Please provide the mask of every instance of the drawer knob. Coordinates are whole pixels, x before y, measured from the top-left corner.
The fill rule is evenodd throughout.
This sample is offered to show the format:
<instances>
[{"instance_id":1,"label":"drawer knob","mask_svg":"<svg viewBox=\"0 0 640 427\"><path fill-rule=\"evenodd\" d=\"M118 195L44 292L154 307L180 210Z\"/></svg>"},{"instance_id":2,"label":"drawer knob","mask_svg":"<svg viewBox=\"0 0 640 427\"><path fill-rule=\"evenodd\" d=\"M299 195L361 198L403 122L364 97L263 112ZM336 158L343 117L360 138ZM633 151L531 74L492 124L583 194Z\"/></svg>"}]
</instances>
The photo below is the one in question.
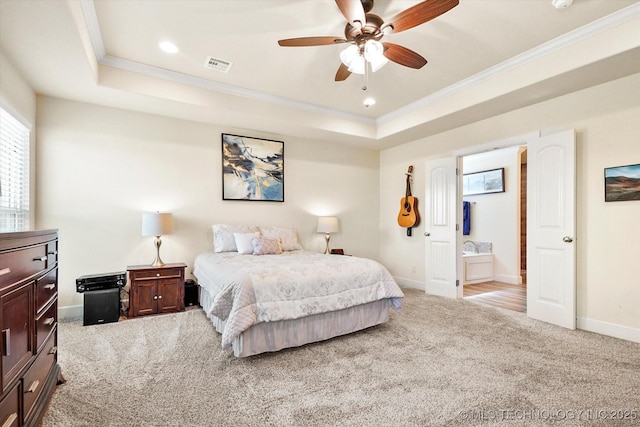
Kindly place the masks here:
<instances>
[{"instance_id":1,"label":"drawer knob","mask_svg":"<svg viewBox=\"0 0 640 427\"><path fill-rule=\"evenodd\" d=\"M55 283L51 283L46 285L45 284L44 288L50 290L56 289L55 288Z\"/></svg>"},{"instance_id":2,"label":"drawer knob","mask_svg":"<svg viewBox=\"0 0 640 427\"><path fill-rule=\"evenodd\" d=\"M39 385L39 380L34 380L31 384L26 393L35 393Z\"/></svg>"},{"instance_id":3,"label":"drawer knob","mask_svg":"<svg viewBox=\"0 0 640 427\"><path fill-rule=\"evenodd\" d=\"M46 318L43 323L45 324L43 325L52 325L55 321L55 317L48 317L50 318Z\"/></svg>"},{"instance_id":4,"label":"drawer knob","mask_svg":"<svg viewBox=\"0 0 640 427\"><path fill-rule=\"evenodd\" d=\"M58 252L54 250L55 251L50 251L49 250L48 255L57 255Z\"/></svg>"},{"instance_id":5,"label":"drawer knob","mask_svg":"<svg viewBox=\"0 0 640 427\"><path fill-rule=\"evenodd\" d=\"M7 417L2 424L2 427L9 427L14 424L15 421L17 420L18 416L16 412L14 412Z\"/></svg>"},{"instance_id":6,"label":"drawer knob","mask_svg":"<svg viewBox=\"0 0 640 427\"><path fill-rule=\"evenodd\" d=\"M160 277L160 273L158 273L157 272L156 277Z\"/></svg>"},{"instance_id":7,"label":"drawer knob","mask_svg":"<svg viewBox=\"0 0 640 427\"><path fill-rule=\"evenodd\" d=\"M57 352L57 346L53 346L48 353L48 354L55 355Z\"/></svg>"},{"instance_id":8,"label":"drawer knob","mask_svg":"<svg viewBox=\"0 0 640 427\"><path fill-rule=\"evenodd\" d=\"M157 300L158 298L157 294L156 296L153 297L154 300Z\"/></svg>"},{"instance_id":9,"label":"drawer knob","mask_svg":"<svg viewBox=\"0 0 640 427\"><path fill-rule=\"evenodd\" d=\"M2 268L4 269L0 269L0 276L8 274L11 272L10 268Z\"/></svg>"},{"instance_id":10,"label":"drawer knob","mask_svg":"<svg viewBox=\"0 0 640 427\"><path fill-rule=\"evenodd\" d=\"M33 257L33 261L41 261L43 262L47 260L47 256L43 256L34 258Z\"/></svg>"}]
</instances>

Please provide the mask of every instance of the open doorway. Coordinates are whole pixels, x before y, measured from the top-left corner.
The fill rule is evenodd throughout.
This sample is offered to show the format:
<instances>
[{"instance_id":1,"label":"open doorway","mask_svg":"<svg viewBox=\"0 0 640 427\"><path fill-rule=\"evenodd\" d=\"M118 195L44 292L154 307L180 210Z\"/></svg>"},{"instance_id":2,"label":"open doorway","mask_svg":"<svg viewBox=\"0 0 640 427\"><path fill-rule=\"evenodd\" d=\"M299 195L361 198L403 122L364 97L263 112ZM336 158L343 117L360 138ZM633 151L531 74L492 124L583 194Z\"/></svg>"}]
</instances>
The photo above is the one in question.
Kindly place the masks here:
<instances>
[{"instance_id":1,"label":"open doorway","mask_svg":"<svg viewBox=\"0 0 640 427\"><path fill-rule=\"evenodd\" d=\"M463 274L462 281L464 298L481 303L520 312L526 312L526 259L527 229L526 225L527 197L527 147L523 145L469 155L462 157L463 191L463 258L462 262Z\"/></svg>"}]
</instances>

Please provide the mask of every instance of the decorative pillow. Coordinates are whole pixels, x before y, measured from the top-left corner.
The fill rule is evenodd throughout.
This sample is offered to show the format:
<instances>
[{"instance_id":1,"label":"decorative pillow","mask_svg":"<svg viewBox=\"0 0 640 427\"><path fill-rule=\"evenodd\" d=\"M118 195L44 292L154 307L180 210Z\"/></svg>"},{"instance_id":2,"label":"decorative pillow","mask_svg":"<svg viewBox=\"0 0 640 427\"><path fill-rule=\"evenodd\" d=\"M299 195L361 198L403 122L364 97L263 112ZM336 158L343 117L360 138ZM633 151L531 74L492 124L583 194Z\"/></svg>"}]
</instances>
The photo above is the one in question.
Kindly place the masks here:
<instances>
[{"instance_id":1,"label":"decorative pillow","mask_svg":"<svg viewBox=\"0 0 640 427\"><path fill-rule=\"evenodd\" d=\"M234 233L234 237L237 250L239 254L252 254L254 250L253 246L252 239L261 235L258 231L253 233Z\"/></svg>"},{"instance_id":2,"label":"decorative pillow","mask_svg":"<svg viewBox=\"0 0 640 427\"><path fill-rule=\"evenodd\" d=\"M287 251L302 249L302 247L298 241L297 234L294 229L284 228L275 226L265 227L260 227L261 234L265 237L274 238L280 238L282 245L282 250Z\"/></svg>"},{"instance_id":3,"label":"decorative pillow","mask_svg":"<svg viewBox=\"0 0 640 427\"><path fill-rule=\"evenodd\" d=\"M216 224L212 226L213 234L214 252L230 252L237 251L237 247L235 241L234 233L246 233L259 232L258 227L247 225L238 225Z\"/></svg>"},{"instance_id":4,"label":"decorative pillow","mask_svg":"<svg viewBox=\"0 0 640 427\"><path fill-rule=\"evenodd\" d=\"M283 252L279 238L255 237L252 239L253 249L253 254L256 255L279 254Z\"/></svg>"}]
</instances>

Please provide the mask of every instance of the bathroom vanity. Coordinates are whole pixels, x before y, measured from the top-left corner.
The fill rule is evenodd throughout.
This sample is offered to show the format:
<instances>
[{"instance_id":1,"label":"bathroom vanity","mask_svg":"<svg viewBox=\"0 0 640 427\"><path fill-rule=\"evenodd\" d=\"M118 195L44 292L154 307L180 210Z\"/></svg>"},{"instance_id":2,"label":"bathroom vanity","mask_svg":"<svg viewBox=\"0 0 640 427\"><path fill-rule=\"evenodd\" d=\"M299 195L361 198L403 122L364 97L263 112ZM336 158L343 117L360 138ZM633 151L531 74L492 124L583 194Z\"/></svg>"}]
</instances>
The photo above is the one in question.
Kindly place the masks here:
<instances>
[{"instance_id":1,"label":"bathroom vanity","mask_svg":"<svg viewBox=\"0 0 640 427\"><path fill-rule=\"evenodd\" d=\"M464 285L474 284L493 280L493 253L485 253L463 252L464 274Z\"/></svg>"}]
</instances>

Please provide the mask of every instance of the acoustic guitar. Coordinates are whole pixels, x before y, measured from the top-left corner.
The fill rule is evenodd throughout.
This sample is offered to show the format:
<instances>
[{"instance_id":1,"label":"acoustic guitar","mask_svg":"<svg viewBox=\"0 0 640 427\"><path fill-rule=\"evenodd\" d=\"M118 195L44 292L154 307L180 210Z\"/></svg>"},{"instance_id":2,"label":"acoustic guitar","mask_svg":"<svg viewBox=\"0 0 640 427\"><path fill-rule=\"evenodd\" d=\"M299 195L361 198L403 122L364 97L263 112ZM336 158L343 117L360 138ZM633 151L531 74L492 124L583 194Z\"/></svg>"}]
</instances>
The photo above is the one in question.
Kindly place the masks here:
<instances>
[{"instance_id":1,"label":"acoustic guitar","mask_svg":"<svg viewBox=\"0 0 640 427\"><path fill-rule=\"evenodd\" d=\"M400 204L400 211L398 215L398 224L402 227L407 227L407 236L412 236L412 228L418 225L420 219L417 207L418 200L411 195L411 179L413 170L413 166L409 166L408 171L406 174L406 192L405 197L402 198Z\"/></svg>"}]
</instances>

